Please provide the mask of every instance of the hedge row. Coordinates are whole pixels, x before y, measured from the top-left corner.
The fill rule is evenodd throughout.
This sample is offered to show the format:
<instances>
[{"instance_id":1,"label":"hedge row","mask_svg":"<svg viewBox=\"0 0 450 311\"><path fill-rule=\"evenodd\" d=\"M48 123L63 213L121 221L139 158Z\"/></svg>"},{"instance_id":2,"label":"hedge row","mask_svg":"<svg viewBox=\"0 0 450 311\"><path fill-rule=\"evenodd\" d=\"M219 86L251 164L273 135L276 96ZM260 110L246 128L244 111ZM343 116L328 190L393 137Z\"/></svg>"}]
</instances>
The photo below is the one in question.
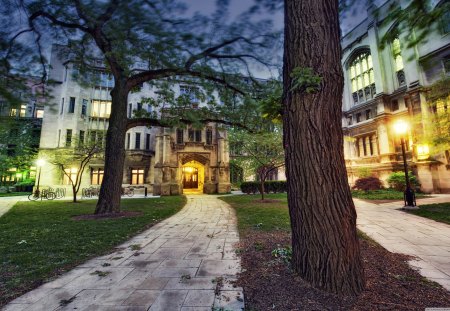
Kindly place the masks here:
<instances>
[{"instance_id":1,"label":"hedge row","mask_svg":"<svg viewBox=\"0 0 450 311\"><path fill-rule=\"evenodd\" d=\"M264 183L265 193L282 193L287 192L287 185L286 181L267 181ZM247 194L252 194L259 193L261 182L242 182L240 187L242 192L243 192Z\"/></svg>"}]
</instances>

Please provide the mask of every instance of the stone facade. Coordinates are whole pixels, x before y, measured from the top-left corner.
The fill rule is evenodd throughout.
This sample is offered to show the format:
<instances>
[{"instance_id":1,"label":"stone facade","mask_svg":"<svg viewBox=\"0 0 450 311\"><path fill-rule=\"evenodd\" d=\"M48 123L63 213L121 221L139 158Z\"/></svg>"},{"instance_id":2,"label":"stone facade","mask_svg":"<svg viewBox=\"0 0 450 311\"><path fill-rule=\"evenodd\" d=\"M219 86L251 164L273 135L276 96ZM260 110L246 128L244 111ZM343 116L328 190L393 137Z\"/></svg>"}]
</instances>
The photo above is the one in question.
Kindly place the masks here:
<instances>
[{"instance_id":1,"label":"stone facade","mask_svg":"<svg viewBox=\"0 0 450 311\"><path fill-rule=\"evenodd\" d=\"M428 92L429 87L444 75L449 75L450 37L448 21L437 21L435 25L430 25L431 32L426 42L407 49L406 34L399 33L397 38L382 48L380 39L388 32L393 31L391 26L380 22L387 16L389 7L394 1L388 1L380 7L371 6L368 10L368 18L342 38L343 57L342 62L345 79L343 102L343 113L344 149L350 185L354 183L361 173L368 170L384 181L394 171L401 171L403 163L399 136L394 132L394 123L400 119L409 123L409 130L406 136L407 159L409 167L418 178L423 192L450 192L450 151L434 148L424 138L429 130L434 111L431 104L434 99L429 98ZM448 94L439 100L445 103L445 110L450 108ZM400 0L401 6L406 4Z\"/></svg>"},{"instance_id":2,"label":"stone facade","mask_svg":"<svg viewBox=\"0 0 450 311\"><path fill-rule=\"evenodd\" d=\"M135 192L143 192L145 188L156 195L164 195L181 194L186 187L197 192L212 193L225 193L230 191L229 174L229 163L226 133L218 130L215 124L207 124L203 130L189 128L183 129L136 126L127 131L125 141L126 155L123 179L123 186L133 185ZM95 73L99 76L90 86L82 85L77 78L78 73L71 63L62 61L59 52L60 46L54 46L52 51L50 79L54 81L51 103L45 107L40 144L40 157L49 159L54 151L60 148L74 148L77 140L94 140L102 144L108 127L111 101L110 92L113 86L112 77L106 74L100 66ZM152 111L152 107L144 103L144 98L155 96L155 88L144 82L139 92L130 92L128 99L128 118L133 118L135 112L142 110L159 115L161 111ZM89 165L83 175L81 188L101 185L104 164L102 157L96 157ZM67 186L67 179L59 168L47 162L41 177L41 185L56 187ZM181 92L182 85L174 85L174 91L178 96ZM177 142L177 134L183 132L183 139ZM194 103L194 109L202 103ZM189 174L189 180L185 179Z\"/></svg>"}]
</instances>

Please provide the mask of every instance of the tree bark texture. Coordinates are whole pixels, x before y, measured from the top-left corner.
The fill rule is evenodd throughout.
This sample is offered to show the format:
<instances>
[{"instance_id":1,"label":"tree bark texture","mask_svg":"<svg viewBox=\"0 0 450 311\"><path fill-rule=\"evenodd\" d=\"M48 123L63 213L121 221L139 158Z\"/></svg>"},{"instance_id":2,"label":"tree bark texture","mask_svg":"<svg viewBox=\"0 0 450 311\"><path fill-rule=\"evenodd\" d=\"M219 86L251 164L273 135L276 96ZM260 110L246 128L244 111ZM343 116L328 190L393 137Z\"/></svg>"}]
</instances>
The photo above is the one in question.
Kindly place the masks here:
<instances>
[{"instance_id":1,"label":"tree bark texture","mask_svg":"<svg viewBox=\"0 0 450 311\"><path fill-rule=\"evenodd\" d=\"M283 108L284 140L288 186L288 200L292 231L293 267L296 272L315 287L340 294L356 295L364 289L364 274L356 228L356 212L347 180L343 152L343 136L341 126L341 112L343 85L343 76L341 66L340 32L338 14L338 0L285 0L285 29L283 78L284 82ZM315 75L323 77L319 89L309 94L301 90L291 90L292 80L290 75L295 67L312 69Z\"/></svg>"},{"instance_id":2,"label":"tree bark texture","mask_svg":"<svg viewBox=\"0 0 450 311\"><path fill-rule=\"evenodd\" d=\"M104 176L100 190L99 199L96 207L95 214L115 213L120 211L120 205L122 186L124 161L125 159L125 137L127 129L127 103L128 91L125 86L125 82L116 80L115 86L111 92L112 102L111 113L106 137L105 156Z\"/></svg>"}]
</instances>

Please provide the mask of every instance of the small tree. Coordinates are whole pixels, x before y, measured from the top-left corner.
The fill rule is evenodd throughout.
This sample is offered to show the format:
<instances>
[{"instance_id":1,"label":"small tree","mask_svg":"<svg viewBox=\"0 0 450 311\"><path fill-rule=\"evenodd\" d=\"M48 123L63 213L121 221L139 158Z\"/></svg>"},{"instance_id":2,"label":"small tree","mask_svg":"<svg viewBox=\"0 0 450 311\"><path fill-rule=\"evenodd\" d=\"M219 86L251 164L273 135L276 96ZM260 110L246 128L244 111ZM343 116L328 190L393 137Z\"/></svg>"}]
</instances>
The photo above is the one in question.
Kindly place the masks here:
<instances>
[{"instance_id":1,"label":"small tree","mask_svg":"<svg viewBox=\"0 0 450 311\"><path fill-rule=\"evenodd\" d=\"M86 167L91 161L94 158L103 154L104 150L99 142L95 142L91 141L87 142L83 142L77 139L75 142L77 148L63 148L56 151L50 161L53 165L57 166L65 176L67 176L72 188L73 198L73 202L77 203L77 194L80 188L84 171ZM74 179L70 169L76 167L77 169L75 177Z\"/></svg>"},{"instance_id":2,"label":"small tree","mask_svg":"<svg viewBox=\"0 0 450 311\"><path fill-rule=\"evenodd\" d=\"M264 184L270 173L284 165L284 153L282 141L282 135L281 128L275 125L268 131L257 133L251 133L240 130L236 130L230 131L230 144L235 146L239 151L231 162L245 169L244 170L245 174L256 172L259 178L261 183L260 187L261 199L264 200L264 195L265 189Z\"/></svg>"}]
</instances>

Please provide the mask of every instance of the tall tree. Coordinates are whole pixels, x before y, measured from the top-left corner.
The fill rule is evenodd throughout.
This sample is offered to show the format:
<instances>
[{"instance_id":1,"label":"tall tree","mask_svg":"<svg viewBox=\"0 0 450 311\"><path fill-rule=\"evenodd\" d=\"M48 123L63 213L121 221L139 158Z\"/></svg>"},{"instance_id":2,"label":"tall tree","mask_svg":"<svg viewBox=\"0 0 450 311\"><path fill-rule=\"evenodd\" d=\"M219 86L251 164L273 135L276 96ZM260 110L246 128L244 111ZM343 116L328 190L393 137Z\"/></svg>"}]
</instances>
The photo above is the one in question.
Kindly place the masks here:
<instances>
[{"instance_id":1,"label":"tall tree","mask_svg":"<svg viewBox=\"0 0 450 311\"><path fill-rule=\"evenodd\" d=\"M333 292L347 294L358 294L364 289L364 275L356 227L356 212L347 180L343 152L343 136L341 126L341 104L343 88L343 76L341 64L340 31L339 23L338 0L285 0L285 30L283 80L284 85L283 106L284 141L288 187L288 201L292 231L292 266L299 275L314 286Z\"/></svg>"},{"instance_id":2,"label":"tall tree","mask_svg":"<svg viewBox=\"0 0 450 311\"><path fill-rule=\"evenodd\" d=\"M223 86L239 94L244 94L237 83L236 77L244 73L251 75L252 62L267 65L266 59L270 59L270 53L261 51L272 46L270 42L274 37L269 36L270 22L264 21L252 22L252 12L243 13L235 22L228 22L227 1L217 1L217 9L209 18L198 13L186 14L185 5L177 0L135 0L85 1L81 0L41 1L20 1L20 13L26 12L28 19L28 28L20 31L36 33L38 47L43 33L65 40L69 48L68 56L83 72L95 68L94 60L101 58L114 79L114 86L111 91L112 103L108 129L106 137L105 164L105 173L95 213L108 213L120 211L120 198L125 151L124 146L126 130L131 126L127 121L127 98L130 91L136 89L144 82L161 80L194 78L196 83L204 83L209 82L209 86ZM154 125L161 125L159 121Z\"/></svg>"}]
</instances>

